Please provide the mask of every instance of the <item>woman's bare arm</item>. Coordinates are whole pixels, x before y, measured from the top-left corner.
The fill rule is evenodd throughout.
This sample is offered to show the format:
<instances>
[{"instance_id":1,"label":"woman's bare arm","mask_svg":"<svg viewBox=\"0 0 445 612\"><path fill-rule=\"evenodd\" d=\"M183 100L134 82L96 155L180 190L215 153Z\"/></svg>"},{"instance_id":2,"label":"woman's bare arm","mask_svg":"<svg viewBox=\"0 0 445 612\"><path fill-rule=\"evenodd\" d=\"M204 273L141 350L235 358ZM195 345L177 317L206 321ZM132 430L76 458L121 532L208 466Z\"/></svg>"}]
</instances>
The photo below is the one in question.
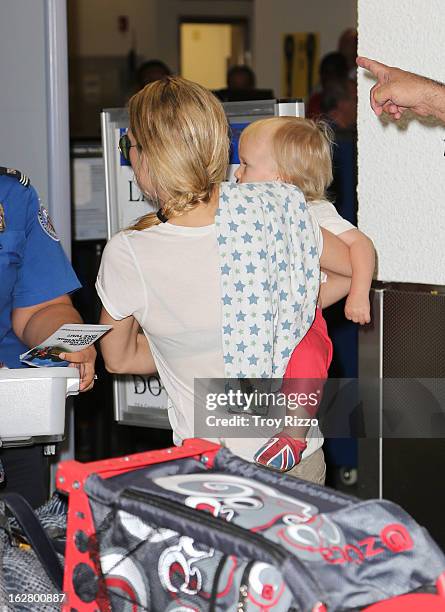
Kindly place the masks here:
<instances>
[{"instance_id":1,"label":"woman's bare arm","mask_svg":"<svg viewBox=\"0 0 445 612\"><path fill-rule=\"evenodd\" d=\"M112 318L104 307L101 314L100 323L103 324L112 325L113 327L100 341L101 349L107 371L117 374L149 374L156 372L156 368L147 339L143 333L139 333L140 326L133 316L130 316L118 321Z\"/></svg>"},{"instance_id":2,"label":"woman's bare arm","mask_svg":"<svg viewBox=\"0 0 445 612\"><path fill-rule=\"evenodd\" d=\"M350 256L350 251L347 245L329 231L321 227L321 231L323 236L323 251L320 257L320 267L327 271L328 273L331 272L345 276L352 277L352 268Z\"/></svg>"},{"instance_id":3,"label":"woman's bare arm","mask_svg":"<svg viewBox=\"0 0 445 612\"><path fill-rule=\"evenodd\" d=\"M320 284L320 302L323 309L328 307L342 299L348 295L351 287L351 278L333 273L329 273L327 282Z\"/></svg>"}]
</instances>

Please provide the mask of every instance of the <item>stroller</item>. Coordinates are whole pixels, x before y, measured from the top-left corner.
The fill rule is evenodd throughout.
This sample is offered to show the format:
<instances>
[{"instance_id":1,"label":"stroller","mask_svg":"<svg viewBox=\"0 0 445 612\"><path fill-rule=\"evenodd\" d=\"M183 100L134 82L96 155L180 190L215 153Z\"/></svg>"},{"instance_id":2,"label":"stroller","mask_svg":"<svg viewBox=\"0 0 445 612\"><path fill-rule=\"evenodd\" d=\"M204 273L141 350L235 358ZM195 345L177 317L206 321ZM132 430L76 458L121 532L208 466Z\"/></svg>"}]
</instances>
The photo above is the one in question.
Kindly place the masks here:
<instances>
[{"instance_id":1,"label":"stroller","mask_svg":"<svg viewBox=\"0 0 445 612\"><path fill-rule=\"evenodd\" d=\"M388 501L364 501L288 476L279 475L234 456L226 449L205 440L187 440L183 446L86 464L70 461L60 464L57 476L58 489L69 494L69 504L63 588L65 611L191 611L208 612L237 611L320 612L366 610L378 612L393 610L445 610L445 558L426 531L398 506Z\"/></svg>"}]
</instances>

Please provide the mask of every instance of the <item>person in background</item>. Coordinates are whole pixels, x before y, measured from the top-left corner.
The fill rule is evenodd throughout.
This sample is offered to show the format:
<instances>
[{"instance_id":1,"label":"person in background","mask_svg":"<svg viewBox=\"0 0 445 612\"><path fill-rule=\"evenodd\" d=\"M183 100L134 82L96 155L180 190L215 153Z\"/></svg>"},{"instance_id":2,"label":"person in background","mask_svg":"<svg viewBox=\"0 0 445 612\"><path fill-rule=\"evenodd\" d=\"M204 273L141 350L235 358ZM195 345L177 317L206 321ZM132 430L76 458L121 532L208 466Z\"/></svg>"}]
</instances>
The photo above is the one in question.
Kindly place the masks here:
<instances>
[{"instance_id":1,"label":"person in background","mask_svg":"<svg viewBox=\"0 0 445 612\"><path fill-rule=\"evenodd\" d=\"M433 116L445 122L445 84L395 67L391 67L369 58L363 57L357 57L357 65L369 71L377 78L377 82L372 88L370 94L370 104L376 115L380 116L384 111L394 119L398 120L407 109L420 116Z\"/></svg>"},{"instance_id":2,"label":"person in background","mask_svg":"<svg viewBox=\"0 0 445 612\"><path fill-rule=\"evenodd\" d=\"M271 89L256 89L256 79L254 71L248 65L235 65L230 68L227 73L227 88L215 91L214 93L222 102L235 101L265 99L271 99L275 96Z\"/></svg>"},{"instance_id":3,"label":"person in background","mask_svg":"<svg viewBox=\"0 0 445 612\"><path fill-rule=\"evenodd\" d=\"M136 74L136 80L138 89L142 89L146 85L171 75L171 71L165 63L157 59L152 59L145 62L138 67Z\"/></svg>"},{"instance_id":4,"label":"person in background","mask_svg":"<svg viewBox=\"0 0 445 612\"><path fill-rule=\"evenodd\" d=\"M334 87L342 88L352 99L356 99L356 84L349 79L347 61L341 53L337 52L333 52L324 56L321 62L319 71L321 90L313 94L309 99L306 110L306 117L312 119L318 118L322 115L321 102L325 93Z\"/></svg>"},{"instance_id":5,"label":"person in background","mask_svg":"<svg viewBox=\"0 0 445 612\"><path fill-rule=\"evenodd\" d=\"M9 368L27 367L20 362L19 355L42 342L62 325L69 323L82 323L82 319L72 304L69 294L79 288L80 284L63 250L47 212L27 177L17 170L0 167L0 360ZM18 491L35 507L44 503L47 495L45 458L41 444L35 446L1 449L0 492ZM96 352L93 346L78 352L64 354L63 358L80 370L80 391L87 391L93 387ZM32 406L29 406L30 418L32 418Z\"/></svg>"},{"instance_id":6,"label":"person in background","mask_svg":"<svg viewBox=\"0 0 445 612\"><path fill-rule=\"evenodd\" d=\"M348 74L349 79L355 81L357 77L356 61L358 41L358 34L356 28L347 28L340 36L338 42L338 50L345 58L347 62Z\"/></svg>"},{"instance_id":7,"label":"person in background","mask_svg":"<svg viewBox=\"0 0 445 612\"><path fill-rule=\"evenodd\" d=\"M231 67L228 71L227 76L227 88L233 91L240 90L249 90L256 88L256 78L254 73L252 69L245 65L236 65Z\"/></svg>"},{"instance_id":8,"label":"person in background","mask_svg":"<svg viewBox=\"0 0 445 612\"><path fill-rule=\"evenodd\" d=\"M329 123L334 130L355 130L357 121L357 99L355 92L348 87L337 83L329 86L323 91L320 103L320 116Z\"/></svg>"}]
</instances>

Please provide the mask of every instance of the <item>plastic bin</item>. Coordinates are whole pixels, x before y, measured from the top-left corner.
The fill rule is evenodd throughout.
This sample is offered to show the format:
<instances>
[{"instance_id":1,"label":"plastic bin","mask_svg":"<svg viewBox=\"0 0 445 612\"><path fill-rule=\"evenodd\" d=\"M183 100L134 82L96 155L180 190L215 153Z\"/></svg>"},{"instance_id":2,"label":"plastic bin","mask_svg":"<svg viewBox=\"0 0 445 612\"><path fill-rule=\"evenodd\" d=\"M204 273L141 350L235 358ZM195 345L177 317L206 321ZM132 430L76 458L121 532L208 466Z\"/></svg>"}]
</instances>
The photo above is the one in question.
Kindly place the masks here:
<instances>
[{"instance_id":1,"label":"plastic bin","mask_svg":"<svg viewBox=\"0 0 445 612\"><path fill-rule=\"evenodd\" d=\"M0 369L0 441L3 446L17 446L38 443L51 443L63 440L65 427L65 405L67 396L79 393L79 374L77 368L59 367L48 367L44 368L20 369Z\"/></svg>"}]
</instances>

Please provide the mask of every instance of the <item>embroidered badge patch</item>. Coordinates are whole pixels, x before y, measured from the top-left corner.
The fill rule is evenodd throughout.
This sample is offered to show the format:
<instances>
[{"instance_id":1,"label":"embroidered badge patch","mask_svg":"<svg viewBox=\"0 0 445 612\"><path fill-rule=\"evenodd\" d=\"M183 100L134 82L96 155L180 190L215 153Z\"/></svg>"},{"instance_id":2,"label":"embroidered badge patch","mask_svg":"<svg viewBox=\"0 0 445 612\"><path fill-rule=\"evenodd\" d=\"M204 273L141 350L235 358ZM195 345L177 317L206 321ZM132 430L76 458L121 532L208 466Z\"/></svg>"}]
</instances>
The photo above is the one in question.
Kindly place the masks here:
<instances>
[{"instance_id":1,"label":"embroidered badge patch","mask_svg":"<svg viewBox=\"0 0 445 612\"><path fill-rule=\"evenodd\" d=\"M41 203L38 215L39 222L44 232L51 238L56 241L59 241L59 239L48 212L45 207Z\"/></svg>"}]
</instances>

